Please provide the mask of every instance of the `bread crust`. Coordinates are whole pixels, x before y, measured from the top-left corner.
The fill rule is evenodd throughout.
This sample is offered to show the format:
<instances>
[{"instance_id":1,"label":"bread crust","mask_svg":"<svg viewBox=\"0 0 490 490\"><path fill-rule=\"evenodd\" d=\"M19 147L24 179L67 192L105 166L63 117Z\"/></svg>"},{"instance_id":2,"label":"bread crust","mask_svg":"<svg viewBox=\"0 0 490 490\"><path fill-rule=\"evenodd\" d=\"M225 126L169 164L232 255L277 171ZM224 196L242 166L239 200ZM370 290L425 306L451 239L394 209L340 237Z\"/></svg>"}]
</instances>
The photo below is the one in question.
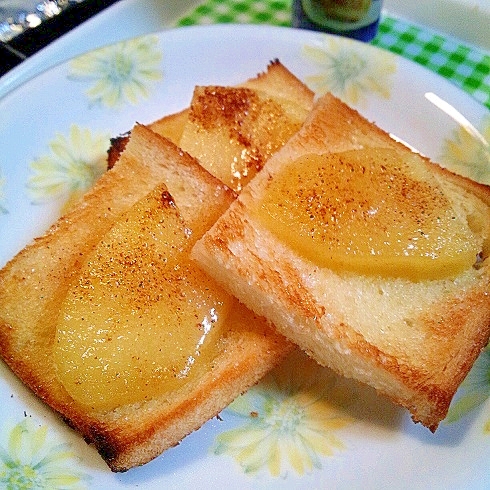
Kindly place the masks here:
<instances>
[{"instance_id":1,"label":"bread crust","mask_svg":"<svg viewBox=\"0 0 490 490\"><path fill-rule=\"evenodd\" d=\"M262 91L269 94L274 97L280 97L291 101L303 107L311 108L314 96L314 92L304 84L281 63L278 59L274 59L269 64L266 71L258 74L257 76L248 80L239 86Z\"/></svg>"},{"instance_id":2,"label":"bread crust","mask_svg":"<svg viewBox=\"0 0 490 490\"><path fill-rule=\"evenodd\" d=\"M409 280L359 276L354 273L334 272L316 265L300 256L263 226L251 211L276 171L305 153L339 152L370 147L410 151L329 93L320 99L300 131L268 161L261 173L253 180L207 234L195 245L192 255L208 273L255 312L270 319L277 329L323 365L375 387L378 391L409 410L414 420L434 431L445 416L454 393L489 340L490 332L490 274L487 259L477 268L466 271L456 278L415 282ZM490 212L490 188L454 174L424 159L425 163L441 181L457 186L460 192L478 200L487 224L482 231L485 235L484 256L488 256Z\"/></svg>"}]
</instances>

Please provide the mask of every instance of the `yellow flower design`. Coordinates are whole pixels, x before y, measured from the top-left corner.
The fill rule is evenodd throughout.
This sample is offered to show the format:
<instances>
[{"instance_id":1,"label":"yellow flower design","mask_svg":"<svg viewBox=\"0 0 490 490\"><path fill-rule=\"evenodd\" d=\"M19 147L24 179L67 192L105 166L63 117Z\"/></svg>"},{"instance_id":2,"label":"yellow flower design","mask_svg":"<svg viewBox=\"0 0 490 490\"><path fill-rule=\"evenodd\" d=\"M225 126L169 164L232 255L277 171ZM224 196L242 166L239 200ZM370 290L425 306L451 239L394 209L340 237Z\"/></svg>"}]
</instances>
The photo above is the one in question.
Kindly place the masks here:
<instances>
[{"instance_id":1,"label":"yellow flower design","mask_svg":"<svg viewBox=\"0 0 490 490\"><path fill-rule=\"evenodd\" d=\"M485 403L490 396L490 345L488 345L478 358L467 376L461 385L455 398L451 405L447 416L444 422L448 424L456 422L473 410ZM490 435L490 417L484 425L483 432Z\"/></svg>"},{"instance_id":2,"label":"yellow flower design","mask_svg":"<svg viewBox=\"0 0 490 490\"><path fill-rule=\"evenodd\" d=\"M300 475L321 468L321 456L330 456L345 446L337 436L335 432L351 423L351 419L338 410L329 400L343 398L347 404L348 394L336 384L336 377L329 371L322 368L302 354L295 353L288 361L268 375L261 384L240 397L229 406L226 412L237 416L245 422L242 426L223 433L217 437L214 449L215 454L229 454L240 464L246 473L254 474L267 469L272 476L285 476L290 468Z\"/></svg>"},{"instance_id":3,"label":"yellow flower design","mask_svg":"<svg viewBox=\"0 0 490 490\"><path fill-rule=\"evenodd\" d=\"M366 94L375 95L385 98L390 98L392 83L392 76L396 71L396 59L394 55L386 51L377 51L373 57L372 47L347 39L341 41L330 36L322 36L316 45L303 45L303 52L304 56L314 62L320 70L319 74L308 76L305 80L312 90L321 95L327 92L331 92L349 104L364 104L366 100Z\"/></svg>"},{"instance_id":4,"label":"yellow flower design","mask_svg":"<svg viewBox=\"0 0 490 490\"><path fill-rule=\"evenodd\" d=\"M150 83L162 79L160 64L162 55L158 47L158 38L154 36L147 36L130 40L96 50L73 60L70 65L70 79L93 82L91 86L86 93L90 100L97 104L112 108L118 107L127 102L136 106L140 98L147 98L150 92L149 87Z\"/></svg>"},{"instance_id":5,"label":"yellow flower design","mask_svg":"<svg viewBox=\"0 0 490 490\"><path fill-rule=\"evenodd\" d=\"M442 160L446 163L451 170L477 181L485 184L490 185L490 116L483 121L483 126L481 132L477 135L473 132L468 131L464 126L459 126L453 133L451 139L446 139L444 144Z\"/></svg>"},{"instance_id":6,"label":"yellow flower design","mask_svg":"<svg viewBox=\"0 0 490 490\"><path fill-rule=\"evenodd\" d=\"M106 169L107 161L107 150L110 144L110 134L94 134L88 129L82 128L77 125L71 125L68 137L58 133L49 144L50 152L31 162L30 167L32 173L27 184L29 194L33 203L41 203L64 196L70 201L76 199L93 184Z\"/></svg>"},{"instance_id":7,"label":"yellow flower design","mask_svg":"<svg viewBox=\"0 0 490 490\"><path fill-rule=\"evenodd\" d=\"M8 434L8 439L6 447L0 446L0 487L9 490L38 489L74 489L83 488L90 477L73 469L76 459L66 444L60 444L48 439L48 431L46 426L36 426L28 417L13 427Z\"/></svg>"}]
</instances>

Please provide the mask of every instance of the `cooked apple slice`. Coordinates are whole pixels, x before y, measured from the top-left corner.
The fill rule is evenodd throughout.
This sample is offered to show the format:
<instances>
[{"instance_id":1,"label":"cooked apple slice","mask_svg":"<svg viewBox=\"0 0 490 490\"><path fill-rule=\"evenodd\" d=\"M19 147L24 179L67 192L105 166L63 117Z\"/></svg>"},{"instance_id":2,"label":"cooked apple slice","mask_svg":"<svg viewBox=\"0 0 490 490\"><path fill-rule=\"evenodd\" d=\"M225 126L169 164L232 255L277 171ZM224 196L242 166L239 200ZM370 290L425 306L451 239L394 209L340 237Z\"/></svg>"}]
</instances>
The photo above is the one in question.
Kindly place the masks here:
<instances>
[{"instance_id":1,"label":"cooked apple slice","mask_svg":"<svg viewBox=\"0 0 490 490\"><path fill-rule=\"evenodd\" d=\"M450 198L418 155L377 148L322 155L310 154L293 161L269 182L265 195L257 208L257 216L277 235L293 246L302 255L320 265L337 270L394 277L405 277L415 280L449 277L473 265L483 245L471 228L468 216L454 206Z\"/></svg>"},{"instance_id":2,"label":"cooked apple slice","mask_svg":"<svg viewBox=\"0 0 490 490\"><path fill-rule=\"evenodd\" d=\"M58 377L70 395L84 405L100 410L109 410L121 405L146 399L177 389L209 367L218 350L220 339L230 305L230 297L188 260L188 253L196 238L187 228L171 196L164 185L160 185L121 216L86 259L79 277L71 287L61 308L55 343L55 360Z\"/></svg>"},{"instance_id":3,"label":"cooked apple slice","mask_svg":"<svg viewBox=\"0 0 490 490\"><path fill-rule=\"evenodd\" d=\"M311 104L297 103L282 97L270 95L262 91L246 87L208 87L195 87L187 121L180 142L182 148L197 158L206 169L235 191L239 191L262 167L267 159L281 147L301 126L311 108Z\"/></svg>"}]
</instances>

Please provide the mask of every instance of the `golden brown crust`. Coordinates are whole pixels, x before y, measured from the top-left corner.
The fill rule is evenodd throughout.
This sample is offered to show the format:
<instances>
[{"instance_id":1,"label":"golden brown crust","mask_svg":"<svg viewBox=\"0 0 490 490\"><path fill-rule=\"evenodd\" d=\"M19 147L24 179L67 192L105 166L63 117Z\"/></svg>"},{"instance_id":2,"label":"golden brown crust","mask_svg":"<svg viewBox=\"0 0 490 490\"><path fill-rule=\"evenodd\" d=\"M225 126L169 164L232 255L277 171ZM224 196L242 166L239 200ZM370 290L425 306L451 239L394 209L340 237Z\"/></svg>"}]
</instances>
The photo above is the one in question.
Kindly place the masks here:
<instances>
[{"instance_id":1,"label":"golden brown crust","mask_svg":"<svg viewBox=\"0 0 490 490\"><path fill-rule=\"evenodd\" d=\"M107 164L107 169L113 168L120 156L129 140L129 134L125 134L117 137L111 138L111 145L108 151Z\"/></svg>"},{"instance_id":2,"label":"golden brown crust","mask_svg":"<svg viewBox=\"0 0 490 490\"><path fill-rule=\"evenodd\" d=\"M372 385L381 393L410 410L414 419L435 430L447 412L450 401L478 355L488 342L490 334L490 275L488 260L455 278L433 281L412 282L408 280L357 276L351 273L335 273L307 261L273 235L256 217L252 210L274 172L303 153L337 152L368 147L407 149L330 94L319 101L300 131L268 161L262 172L247 187L224 215L193 249L193 256L202 266L231 292L257 313L268 317L281 333L296 343L323 365L329 366L340 373ZM425 160L426 164L443 180L457 186L464 197L478 206L484 222L490 223L490 188L451 173ZM488 235L488 231L483 224L482 233Z\"/></svg>"},{"instance_id":3,"label":"golden brown crust","mask_svg":"<svg viewBox=\"0 0 490 490\"><path fill-rule=\"evenodd\" d=\"M296 103L301 106L310 107L313 101L314 93L294 75L277 59L270 62L265 72L259 74L254 78L247 80L242 86L258 90L263 91L275 97L281 97Z\"/></svg>"}]
</instances>

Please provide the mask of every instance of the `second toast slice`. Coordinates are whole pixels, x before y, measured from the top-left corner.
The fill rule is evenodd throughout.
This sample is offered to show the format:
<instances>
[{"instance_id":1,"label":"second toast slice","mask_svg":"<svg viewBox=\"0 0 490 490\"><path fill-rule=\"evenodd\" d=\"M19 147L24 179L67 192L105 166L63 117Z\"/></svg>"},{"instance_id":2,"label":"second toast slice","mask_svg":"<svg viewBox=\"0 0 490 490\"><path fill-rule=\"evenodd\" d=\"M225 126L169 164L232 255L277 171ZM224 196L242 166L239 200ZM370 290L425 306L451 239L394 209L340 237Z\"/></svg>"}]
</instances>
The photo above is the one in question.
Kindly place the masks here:
<instances>
[{"instance_id":1,"label":"second toast slice","mask_svg":"<svg viewBox=\"0 0 490 490\"><path fill-rule=\"evenodd\" d=\"M321 364L370 385L411 412L413 419L434 430L445 416L455 391L488 341L490 333L490 274L488 260L490 237L490 188L452 174L409 150L333 96L327 95L320 99L300 131L268 161L261 173L254 178L228 210L194 247L193 255L203 268L256 313L266 316L282 334L291 339Z\"/></svg>"}]
</instances>

